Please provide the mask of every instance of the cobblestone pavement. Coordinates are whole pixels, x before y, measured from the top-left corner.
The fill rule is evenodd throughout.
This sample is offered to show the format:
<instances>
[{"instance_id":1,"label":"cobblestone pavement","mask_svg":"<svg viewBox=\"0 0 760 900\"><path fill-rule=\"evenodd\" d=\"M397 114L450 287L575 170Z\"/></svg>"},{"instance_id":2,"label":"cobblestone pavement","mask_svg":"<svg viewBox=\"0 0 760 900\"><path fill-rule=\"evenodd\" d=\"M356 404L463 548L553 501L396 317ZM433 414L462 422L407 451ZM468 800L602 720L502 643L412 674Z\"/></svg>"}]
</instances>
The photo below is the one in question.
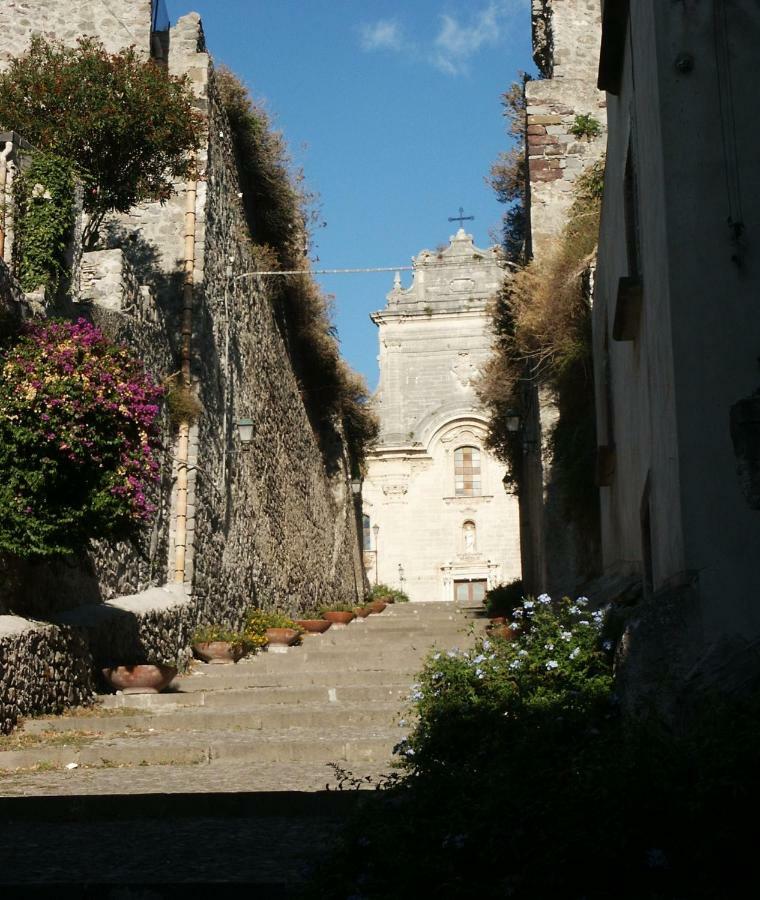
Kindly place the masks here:
<instances>
[{"instance_id":1,"label":"cobblestone pavement","mask_svg":"<svg viewBox=\"0 0 760 900\"><path fill-rule=\"evenodd\" d=\"M303 882L315 860L323 854L358 797L357 791L340 791L330 761L373 783L391 769L392 748L406 731L400 718L414 673L431 647L465 646L474 628L465 613L448 604L410 604L390 607L386 612L344 629L305 639L304 646L281 654L265 654L234 666L200 666L177 682L172 694L107 697L90 714L30 721L22 735L36 745L0 752L0 819L5 833L0 844L0 884L11 898L75 884L80 896L89 896L87 885L100 884L99 897L168 897L172 885L237 883L256 886L258 896L283 896ZM118 885L130 885L129 894L108 893Z\"/></svg>"}]
</instances>

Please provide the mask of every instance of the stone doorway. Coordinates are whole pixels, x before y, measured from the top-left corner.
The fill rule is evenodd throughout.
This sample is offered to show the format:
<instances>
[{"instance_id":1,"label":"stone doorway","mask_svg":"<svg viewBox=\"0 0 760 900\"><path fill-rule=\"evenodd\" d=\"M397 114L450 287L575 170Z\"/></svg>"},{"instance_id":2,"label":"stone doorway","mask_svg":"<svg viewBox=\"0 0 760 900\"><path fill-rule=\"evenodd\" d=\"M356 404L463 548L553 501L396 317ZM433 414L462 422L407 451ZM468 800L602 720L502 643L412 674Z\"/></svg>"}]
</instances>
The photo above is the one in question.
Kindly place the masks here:
<instances>
[{"instance_id":1,"label":"stone doorway","mask_svg":"<svg viewBox=\"0 0 760 900\"><path fill-rule=\"evenodd\" d=\"M487 585L487 580L483 579L479 580L454 580L454 599L460 605L469 607L482 605L484 601Z\"/></svg>"}]
</instances>

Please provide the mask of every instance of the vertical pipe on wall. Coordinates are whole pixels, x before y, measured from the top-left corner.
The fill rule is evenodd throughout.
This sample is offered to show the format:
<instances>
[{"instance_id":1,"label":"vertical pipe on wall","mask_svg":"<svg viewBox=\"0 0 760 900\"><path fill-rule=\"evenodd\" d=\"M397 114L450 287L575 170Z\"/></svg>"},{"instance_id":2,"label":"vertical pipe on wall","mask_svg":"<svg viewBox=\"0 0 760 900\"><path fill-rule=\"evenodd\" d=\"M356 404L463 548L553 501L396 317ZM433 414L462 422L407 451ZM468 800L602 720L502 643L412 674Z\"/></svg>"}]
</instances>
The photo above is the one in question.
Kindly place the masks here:
<instances>
[{"instance_id":1,"label":"vertical pipe on wall","mask_svg":"<svg viewBox=\"0 0 760 900\"><path fill-rule=\"evenodd\" d=\"M4 259L5 254L6 218L6 192L8 177L9 158L13 150L13 143L8 140L0 153L0 261Z\"/></svg>"},{"instance_id":2,"label":"vertical pipe on wall","mask_svg":"<svg viewBox=\"0 0 760 900\"><path fill-rule=\"evenodd\" d=\"M191 362L194 286L196 219L197 178L195 175L188 183L186 193L184 236L184 256L183 299L181 326L181 380L184 387L189 390L191 383ZM185 579L185 570L187 543L188 493L188 469L190 420L186 418L180 421L177 452L177 478L174 576L175 583L183 583Z\"/></svg>"}]
</instances>

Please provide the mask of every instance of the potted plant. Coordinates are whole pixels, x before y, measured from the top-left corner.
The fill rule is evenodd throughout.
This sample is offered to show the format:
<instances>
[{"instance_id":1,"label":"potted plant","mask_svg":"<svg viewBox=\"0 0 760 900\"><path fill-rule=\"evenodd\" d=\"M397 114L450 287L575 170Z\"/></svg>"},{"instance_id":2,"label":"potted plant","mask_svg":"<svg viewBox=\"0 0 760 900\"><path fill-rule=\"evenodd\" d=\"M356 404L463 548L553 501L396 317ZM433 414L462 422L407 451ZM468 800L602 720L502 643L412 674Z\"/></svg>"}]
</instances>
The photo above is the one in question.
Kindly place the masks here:
<instances>
[{"instance_id":1,"label":"potted plant","mask_svg":"<svg viewBox=\"0 0 760 900\"><path fill-rule=\"evenodd\" d=\"M142 663L141 664L123 665L103 668L102 673L107 683L116 691L120 691L125 694L152 693L158 693L167 688L177 674L176 666L159 663L154 664Z\"/></svg>"},{"instance_id":2,"label":"potted plant","mask_svg":"<svg viewBox=\"0 0 760 900\"><path fill-rule=\"evenodd\" d=\"M340 627L344 627L356 617L352 607L346 604L334 604L322 608L321 613L322 617L326 619L336 626Z\"/></svg>"},{"instance_id":3,"label":"potted plant","mask_svg":"<svg viewBox=\"0 0 760 900\"><path fill-rule=\"evenodd\" d=\"M244 633L246 638L265 638L271 646L287 647L299 642L303 629L290 617L280 612L257 609L247 613Z\"/></svg>"},{"instance_id":4,"label":"potted plant","mask_svg":"<svg viewBox=\"0 0 760 900\"><path fill-rule=\"evenodd\" d=\"M198 629L193 633L192 648L196 656L205 662L214 664L235 663L246 654L249 647L243 634L222 627L218 625L209 625Z\"/></svg>"},{"instance_id":5,"label":"potted plant","mask_svg":"<svg viewBox=\"0 0 760 900\"><path fill-rule=\"evenodd\" d=\"M366 605L354 607L353 610L357 618L365 618L369 616L371 612L370 605L368 604L364 604Z\"/></svg>"},{"instance_id":6,"label":"potted plant","mask_svg":"<svg viewBox=\"0 0 760 900\"><path fill-rule=\"evenodd\" d=\"M320 617L319 618L303 619L295 619L297 626L302 629L305 634L319 634L323 633L330 628L332 623L328 620Z\"/></svg>"}]
</instances>

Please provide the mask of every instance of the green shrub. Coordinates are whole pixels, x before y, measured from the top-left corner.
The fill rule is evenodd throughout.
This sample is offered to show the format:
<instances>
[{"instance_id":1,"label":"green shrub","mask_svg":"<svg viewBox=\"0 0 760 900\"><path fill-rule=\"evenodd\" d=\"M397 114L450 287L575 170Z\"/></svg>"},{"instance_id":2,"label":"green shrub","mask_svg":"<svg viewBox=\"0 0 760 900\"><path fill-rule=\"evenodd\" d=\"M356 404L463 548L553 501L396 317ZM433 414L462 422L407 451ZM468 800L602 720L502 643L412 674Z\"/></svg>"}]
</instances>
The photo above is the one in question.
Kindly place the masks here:
<instances>
[{"instance_id":1,"label":"green shrub","mask_svg":"<svg viewBox=\"0 0 760 900\"><path fill-rule=\"evenodd\" d=\"M3 128L17 131L37 149L73 160L85 184L84 207L91 217L87 237L92 242L107 211L127 212L137 204L149 200L166 200L172 193L174 180L187 177L192 171L192 155L203 127L187 80L174 78L152 61L143 61L133 46L111 55L93 38L81 38L73 49L35 34L25 55L10 59L8 66L0 75L0 122Z\"/></svg>"},{"instance_id":2,"label":"green shrub","mask_svg":"<svg viewBox=\"0 0 760 900\"><path fill-rule=\"evenodd\" d=\"M409 596L403 591L384 584L378 584L371 587L367 595L367 600L385 600L389 597L395 603L400 603L409 602Z\"/></svg>"},{"instance_id":3,"label":"green shrub","mask_svg":"<svg viewBox=\"0 0 760 900\"><path fill-rule=\"evenodd\" d=\"M602 131L602 127L599 121L591 113L587 114L576 114L573 124L569 130L570 133L577 137L584 137L593 138L599 136Z\"/></svg>"},{"instance_id":4,"label":"green shrub","mask_svg":"<svg viewBox=\"0 0 760 900\"><path fill-rule=\"evenodd\" d=\"M427 896L532 899L562 897L579 900L722 900L746 895L739 873L750 873L756 839L751 823L760 799L757 747L760 740L760 694L748 700L708 698L687 729L677 734L649 721L627 722L619 716L611 678L610 652L601 641L602 616L588 613L583 603L552 603L544 597L528 601L517 618L527 624L514 641L485 641L469 652L435 652L427 661L413 695L420 720L400 747L403 777L380 779L378 792L365 792L338 850L315 879L310 897L409 898ZM367 786L340 770L342 785Z\"/></svg>"},{"instance_id":5,"label":"green shrub","mask_svg":"<svg viewBox=\"0 0 760 900\"><path fill-rule=\"evenodd\" d=\"M74 220L74 170L70 162L52 154L38 152L32 154L29 164L15 180L13 186L15 214L15 229L14 252L17 276L25 291L32 291L41 286L49 287L54 294L61 282L66 268L65 255Z\"/></svg>"},{"instance_id":6,"label":"green shrub","mask_svg":"<svg viewBox=\"0 0 760 900\"><path fill-rule=\"evenodd\" d=\"M111 343L97 328L82 319L75 323L46 320L27 325L18 341L0 357L3 376L0 382L0 551L22 558L54 556L81 551L92 538L116 539L133 535L139 526L152 517L155 507L148 497L150 485L159 477L155 455L160 445L156 419L161 392L127 348Z\"/></svg>"},{"instance_id":7,"label":"green shrub","mask_svg":"<svg viewBox=\"0 0 760 900\"><path fill-rule=\"evenodd\" d=\"M485 597L485 603L487 614L492 617L511 615L514 609L522 604L524 587L521 579L516 579L511 582L495 586L487 591Z\"/></svg>"}]
</instances>

